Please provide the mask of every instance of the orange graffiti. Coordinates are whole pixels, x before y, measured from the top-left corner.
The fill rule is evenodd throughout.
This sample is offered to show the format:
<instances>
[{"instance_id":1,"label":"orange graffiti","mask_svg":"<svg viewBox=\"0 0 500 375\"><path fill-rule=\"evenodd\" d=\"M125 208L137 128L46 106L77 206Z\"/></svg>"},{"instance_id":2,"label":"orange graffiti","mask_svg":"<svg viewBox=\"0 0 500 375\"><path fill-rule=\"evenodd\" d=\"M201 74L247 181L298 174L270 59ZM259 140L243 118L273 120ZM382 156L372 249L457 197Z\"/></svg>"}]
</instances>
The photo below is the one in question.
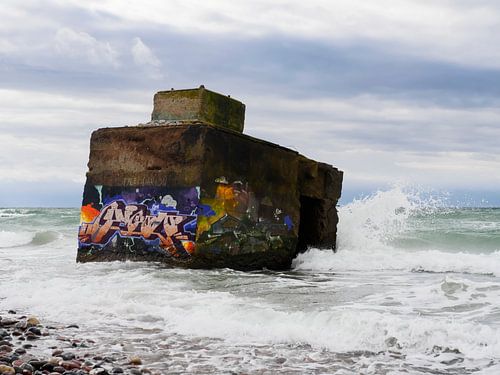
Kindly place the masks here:
<instances>
[{"instance_id":1,"label":"orange graffiti","mask_svg":"<svg viewBox=\"0 0 500 375\"><path fill-rule=\"evenodd\" d=\"M93 207L92 208L92 203L86 205L81 207L81 222L92 222L100 213L101 212Z\"/></svg>"},{"instance_id":2,"label":"orange graffiti","mask_svg":"<svg viewBox=\"0 0 500 375\"><path fill-rule=\"evenodd\" d=\"M186 251L190 254L193 254L195 250L195 243L192 241L182 241L183 246Z\"/></svg>"}]
</instances>

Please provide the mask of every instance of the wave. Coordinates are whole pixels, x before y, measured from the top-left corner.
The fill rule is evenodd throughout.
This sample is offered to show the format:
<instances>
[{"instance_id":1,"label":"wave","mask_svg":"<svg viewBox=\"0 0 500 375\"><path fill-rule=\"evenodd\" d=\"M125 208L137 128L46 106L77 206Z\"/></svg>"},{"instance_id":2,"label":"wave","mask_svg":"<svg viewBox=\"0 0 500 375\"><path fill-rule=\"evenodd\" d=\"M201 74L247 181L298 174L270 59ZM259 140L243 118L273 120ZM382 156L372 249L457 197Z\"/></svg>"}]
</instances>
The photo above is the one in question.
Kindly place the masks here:
<instances>
[{"instance_id":1,"label":"wave","mask_svg":"<svg viewBox=\"0 0 500 375\"><path fill-rule=\"evenodd\" d=\"M41 246L56 241L62 237L60 233L55 231L22 232L10 231L0 231L0 249L19 247L32 245L33 246Z\"/></svg>"},{"instance_id":2,"label":"wave","mask_svg":"<svg viewBox=\"0 0 500 375\"><path fill-rule=\"evenodd\" d=\"M403 187L395 187L387 191L380 191L370 196L340 207L337 244L338 252L334 255L329 251L312 249L296 258L293 265L296 270L340 271L402 270L425 272L458 272L500 275L500 211L491 209L462 209L446 207L442 199L427 196L416 190Z\"/></svg>"},{"instance_id":3,"label":"wave","mask_svg":"<svg viewBox=\"0 0 500 375\"><path fill-rule=\"evenodd\" d=\"M299 255L294 261L294 270L307 270L341 272L356 271L373 271L396 270L416 272L454 272L500 276L500 252L478 254L461 252L453 253L436 250L414 251L387 249L358 251L342 250L333 255L330 251L311 249L307 252Z\"/></svg>"},{"instance_id":4,"label":"wave","mask_svg":"<svg viewBox=\"0 0 500 375\"><path fill-rule=\"evenodd\" d=\"M389 248L391 242L412 229L412 218L423 217L432 217L444 207L443 199L432 197L423 198L421 192L407 187L397 186L387 191L379 191L369 196L352 202L339 208L338 239L338 249L342 250L347 249L372 249Z\"/></svg>"},{"instance_id":5,"label":"wave","mask_svg":"<svg viewBox=\"0 0 500 375\"><path fill-rule=\"evenodd\" d=\"M6 219L13 218L30 217L36 215L37 211L40 211L40 209L22 208L0 208L0 218L8 218Z\"/></svg>"},{"instance_id":6,"label":"wave","mask_svg":"<svg viewBox=\"0 0 500 375\"><path fill-rule=\"evenodd\" d=\"M340 304L318 309L283 309L262 300L220 291L195 291L177 280L183 274L173 269L174 282L167 282L161 275L166 271L132 268L125 271L112 264L105 264L91 267L83 266L75 270L77 275L65 274L43 279L30 288L26 288L25 271L21 269L11 282L13 287L6 292L9 300L24 308L36 306L39 312L59 321L70 323L78 319L98 330L101 324L118 328L138 327L180 334L223 339L230 343L242 344L263 343L306 343L318 348L327 348L341 353L356 350L385 351L399 345L406 354L430 352L436 346L456 348L471 358L494 356L500 350L499 329L477 322L429 315L388 313L385 309L377 309L377 303ZM461 294L466 287L461 280L448 279L439 285L442 294L429 293L425 287L419 298L438 298L447 301L442 295ZM468 286L471 294L488 283ZM90 276L88 271L96 268L106 271Z\"/></svg>"}]
</instances>

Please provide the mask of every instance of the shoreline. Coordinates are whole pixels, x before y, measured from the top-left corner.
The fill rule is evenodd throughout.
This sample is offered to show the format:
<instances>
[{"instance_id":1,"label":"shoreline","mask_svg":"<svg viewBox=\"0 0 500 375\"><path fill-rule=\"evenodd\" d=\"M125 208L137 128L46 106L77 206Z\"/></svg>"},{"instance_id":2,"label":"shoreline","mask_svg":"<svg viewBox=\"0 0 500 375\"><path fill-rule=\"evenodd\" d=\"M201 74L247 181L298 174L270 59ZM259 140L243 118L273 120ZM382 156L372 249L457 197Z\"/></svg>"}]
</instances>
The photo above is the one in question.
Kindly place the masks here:
<instances>
[{"instance_id":1,"label":"shoreline","mask_svg":"<svg viewBox=\"0 0 500 375\"><path fill-rule=\"evenodd\" d=\"M98 344L93 340L81 337L78 325L74 324L63 326L44 324L35 316L19 313L13 310L0 311L0 375L7 375L22 374L26 375L57 374L70 375L104 375L111 374L138 375L142 374L161 375L157 370L152 370L142 366L141 357L102 353L98 349Z\"/></svg>"}]
</instances>

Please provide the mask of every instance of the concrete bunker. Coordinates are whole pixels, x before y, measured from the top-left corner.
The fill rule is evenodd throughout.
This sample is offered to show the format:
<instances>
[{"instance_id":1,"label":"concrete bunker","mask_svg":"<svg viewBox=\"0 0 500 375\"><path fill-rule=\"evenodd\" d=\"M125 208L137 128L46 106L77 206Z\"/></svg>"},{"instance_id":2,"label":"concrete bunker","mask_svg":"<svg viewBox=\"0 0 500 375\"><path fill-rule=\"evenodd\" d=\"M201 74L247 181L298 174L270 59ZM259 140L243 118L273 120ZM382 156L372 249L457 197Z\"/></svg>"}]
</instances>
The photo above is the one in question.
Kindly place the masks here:
<instances>
[{"instance_id":1,"label":"concrete bunker","mask_svg":"<svg viewBox=\"0 0 500 375\"><path fill-rule=\"evenodd\" d=\"M227 267L244 270L265 268L274 269L287 269L298 252L306 250L308 246L331 249L335 248L338 217L336 207L341 191L343 173L330 165L309 159L290 149L243 134L245 104L202 87L196 89L164 91L155 94L152 121L135 126L100 129L92 133L86 185L84 189L77 261L140 260L158 261L171 266L197 268Z\"/></svg>"}]
</instances>

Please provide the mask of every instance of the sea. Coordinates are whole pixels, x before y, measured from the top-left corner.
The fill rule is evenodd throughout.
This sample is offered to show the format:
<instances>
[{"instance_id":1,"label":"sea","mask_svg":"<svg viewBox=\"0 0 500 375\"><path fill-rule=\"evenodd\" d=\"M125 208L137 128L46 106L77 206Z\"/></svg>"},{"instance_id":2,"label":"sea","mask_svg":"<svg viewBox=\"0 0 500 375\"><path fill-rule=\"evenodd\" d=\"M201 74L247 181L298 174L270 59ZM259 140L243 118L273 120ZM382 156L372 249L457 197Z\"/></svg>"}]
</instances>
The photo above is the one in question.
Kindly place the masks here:
<instances>
[{"instance_id":1,"label":"sea","mask_svg":"<svg viewBox=\"0 0 500 375\"><path fill-rule=\"evenodd\" d=\"M400 187L379 192L339 207L338 252L313 248L297 257L291 270L281 272L269 271L241 272L228 269L206 270L168 269L159 264L138 262L75 263L80 210L49 208L0 208L0 311L11 309L37 315L42 321L78 325L80 335L93 340L103 353L133 354L140 356L149 367L168 374L500 374L500 208L452 208L438 200Z\"/></svg>"}]
</instances>

